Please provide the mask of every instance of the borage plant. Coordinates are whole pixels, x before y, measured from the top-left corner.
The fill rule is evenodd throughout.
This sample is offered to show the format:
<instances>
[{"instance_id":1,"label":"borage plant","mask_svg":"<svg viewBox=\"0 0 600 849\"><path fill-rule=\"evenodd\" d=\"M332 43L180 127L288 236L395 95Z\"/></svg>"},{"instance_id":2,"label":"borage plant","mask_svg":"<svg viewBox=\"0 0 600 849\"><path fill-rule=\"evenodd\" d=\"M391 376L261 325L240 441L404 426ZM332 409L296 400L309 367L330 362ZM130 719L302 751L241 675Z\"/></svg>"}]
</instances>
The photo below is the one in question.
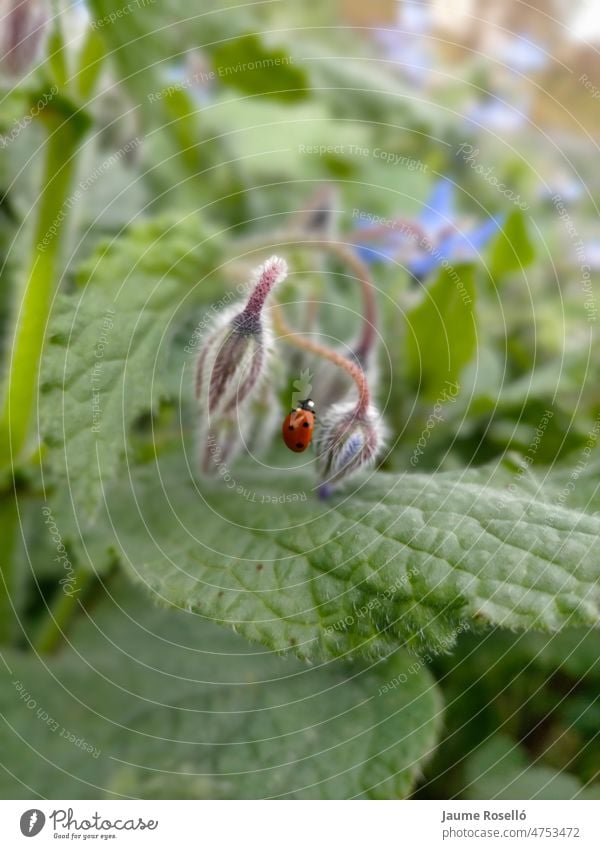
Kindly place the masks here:
<instances>
[{"instance_id":1,"label":"borage plant","mask_svg":"<svg viewBox=\"0 0 600 849\"><path fill-rule=\"evenodd\" d=\"M383 160L368 153L400 144L389 106L398 104L398 79L382 69L372 86L325 50L308 62L284 62L287 52L214 10L174 31L160 4L147 4L140 15L117 15L121 5L93 2L94 20L71 51L54 21L40 68L28 65L45 43L36 39L27 55L8 51L9 66L33 75L10 92L38 132L25 153L45 160L41 172L10 162L28 181L23 197L37 197L28 227L16 216L4 270L14 297L10 314L2 301L4 405L0 419L1 511L4 532L0 616L4 677L0 700L7 728L0 785L8 797L30 792L57 798L406 797L422 778L447 797L486 780L478 792L496 796L507 773L546 784L549 768L523 765L544 731L558 741L571 722L579 735L565 752L549 744L563 795L584 795L598 768L584 755L597 730L566 711L562 692L592 673L597 653L587 630L600 624L597 391L588 385L588 335L573 332L568 353L556 348L555 303L541 289L542 368L531 343L520 274L536 257L521 210L474 208L439 133L453 134L443 122L426 138L429 114L407 96L402 151ZM247 128L303 126L305 99L319 104L309 129L336 139L352 123L351 146L365 133L367 156L315 162L295 147L290 162L248 154L248 138L231 132L230 92L242 90ZM194 60L223 68L276 66L280 75L218 75L200 92L160 75L183 45ZM423 155L422 169L380 172L402 153ZM593 714L595 694L582 688L576 709ZM551 674L559 683L541 707L535 697ZM215 28L201 57L191 49L204 41L207 16ZM7 157L17 157L14 133L5 127ZM460 200L479 223L471 227L456 210ZM514 678L536 704L505 689ZM581 756L573 772L558 772L577 749ZM595 311L594 293L584 289L586 311ZM577 319L580 302L564 288ZM107 88L94 95L103 68ZM430 175L444 163L442 182ZM540 722L547 711L559 725Z\"/></svg>"},{"instance_id":2,"label":"borage plant","mask_svg":"<svg viewBox=\"0 0 600 849\"><path fill-rule=\"evenodd\" d=\"M263 423L252 421L261 411L250 407L252 398L265 392L264 386L275 379L269 372L268 359L273 356L270 323L264 315L266 300L273 287L285 278L287 267L284 261L274 256L257 269L247 304L219 314L214 330L203 342L197 364L196 392L200 415L199 441L203 456L202 469L206 472L231 459L243 440L243 433L247 427L265 429L269 437L269 419ZM341 402L326 409L317 429L317 464L321 478L320 492L324 495L331 491L332 486L362 468L374 463L383 446L383 428L379 413L372 404L367 378L360 363L351 360L317 342L302 338L291 332L278 311L276 322L283 338L292 344L343 369L356 382L357 401ZM308 447L314 424L314 401L306 398L302 403L311 416L296 425L288 416L284 425L284 440L292 450L303 451ZM295 431L296 427L307 428L286 441L287 431Z\"/></svg>"}]
</instances>

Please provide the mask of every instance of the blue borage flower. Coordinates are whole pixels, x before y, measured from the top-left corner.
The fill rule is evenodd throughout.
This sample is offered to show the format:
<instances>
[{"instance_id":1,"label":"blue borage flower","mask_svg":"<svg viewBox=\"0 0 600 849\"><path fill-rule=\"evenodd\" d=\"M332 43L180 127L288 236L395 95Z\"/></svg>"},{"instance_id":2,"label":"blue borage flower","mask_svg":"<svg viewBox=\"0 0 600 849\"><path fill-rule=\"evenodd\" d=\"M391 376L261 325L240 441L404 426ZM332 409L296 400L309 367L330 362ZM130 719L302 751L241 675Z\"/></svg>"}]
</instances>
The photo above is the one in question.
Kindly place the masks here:
<instances>
[{"instance_id":1,"label":"blue borage flower","mask_svg":"<svg viewBox=\"0 0 600 849\"><path fill-rule=\"evenodd\" d=\"M421 212L414 222L414 230L423 233L421 237L416 236L405 223L390 221L388 225L376 228L363 224L355 233L353 237L357 244L356 251L365 263L386 262L399 262L405 264L412 275L420 280L442 265L475 260L481 251L501 226L502 217L490 218L478 226L465 232L459 225L454 202L455 186L445 178L436 183ZM368 229L369 241L364 239Z\"/></svg>"},{"instance_id":2,"label":"blue borage flower","mask_svg":"<svg viewBox=\"0 0 600 849\"><path fill-rule=\"evenodd\" d=\"M453 232L443 236L436 245L432 247L431 251L419 251L407 261L407 266L412 275L420 281L438 267L448 264L473 261L477 259L480 252L501 227L502 218L492 218L467 233L459 232Z\"/></svg>"},{"instance_id":3,"label":"blue borage flower","mask_svg":"<svg viewBox=\"0 0 600 849\"><path fill-rule=\"evenodd\" d=\"M399 71L412 85L423 86L430 82L436 68L436 64L432 49L432 41L430 37L433 23L429 5L413 0L405 0L398 8L395 27L387 28L380 28L375 31L375 40L384 57L397 66Z\"/></svg>"}]
</instances>

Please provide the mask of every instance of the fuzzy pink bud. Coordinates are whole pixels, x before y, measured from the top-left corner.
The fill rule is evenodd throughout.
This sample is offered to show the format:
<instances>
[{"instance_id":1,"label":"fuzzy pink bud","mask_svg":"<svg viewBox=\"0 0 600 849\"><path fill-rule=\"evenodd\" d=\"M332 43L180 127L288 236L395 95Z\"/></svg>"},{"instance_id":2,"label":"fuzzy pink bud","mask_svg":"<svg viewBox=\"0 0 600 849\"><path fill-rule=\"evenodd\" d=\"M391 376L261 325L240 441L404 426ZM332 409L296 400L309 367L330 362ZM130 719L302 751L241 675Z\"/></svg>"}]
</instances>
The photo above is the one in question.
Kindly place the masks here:
<instances>
[{"instance_id":1,"label":"fuzzy pink bud","mask_svg":"<svg viewBox=\"0 0 600 849\"><path fill-rule=\"evenodd\" d=\"M251 283L251 293L245 306L237 305L219 314L214 327L205 340L199 355L196 368L196 393L201 413L200 436L204 441L211 435L211 452L216 453L215 444L221 447L220 459L233 457L241 442L237 420L239 412L245 407L266 373L271 337L270 327L263 314L265 302L273 288L287 276L287 266L284 260L273 256L257 269ZM206 473L214 463L204 450L203 468Z\"/></svg>"}]
</instances>

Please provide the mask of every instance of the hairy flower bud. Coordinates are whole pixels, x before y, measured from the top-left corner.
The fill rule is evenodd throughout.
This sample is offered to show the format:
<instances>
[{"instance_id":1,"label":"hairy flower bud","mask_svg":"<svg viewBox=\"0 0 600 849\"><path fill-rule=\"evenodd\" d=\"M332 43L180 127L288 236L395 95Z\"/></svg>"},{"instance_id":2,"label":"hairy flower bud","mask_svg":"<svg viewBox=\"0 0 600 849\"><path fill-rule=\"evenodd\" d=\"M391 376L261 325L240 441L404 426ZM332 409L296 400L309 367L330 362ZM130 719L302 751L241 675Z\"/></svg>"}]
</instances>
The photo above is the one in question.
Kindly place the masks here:
<instances>
[{"instance_id":1,"label":"hairy flower bud","mask_svg":"<svg viewBox=\"0 0 600 849\"><path fill-rule=\"evenodd\" d=\"M383 445L384 439L384 429L380 415L374 406L367 407L362 413L355 403L342 403L333 406L325 414L319 425L315 440L315 447L317 455L317 465L322 481L320 492L322 496L328 495L333 486L361 469L373 464Z\"/></svg>"},{"instance_id":2,"label":"hairy flower bud","mask_svg":"<svg viewBox=\"0 0 600 849\"><path fill-rule=\"evenodd\" d=\"M229 414L245 402L264 373L271 329L266 324L262 311L265 301L273 287L284 279L287 273L286 262L276 257L272 257L256 271L251 293L246 306L240 310L239 305L220 314L215 327L205 341L198 359L196 375L196 396L210 417L222 414Z\"/></svg>"},{"instance_id":3,"label":"hairy flower bud","mask_svg":"<svg viewBox=\"0 0 600 849\"><path fill-rule=\"evenodd\" d=\"M203 446L203 470L208 473L215 464L216 445L219 449L219 462L232 458L239 447L240 439L238 415L251 399L253 391L265 375L270 341L270 328L263 315L263 308L267 297L275 285L285 279L287 268L285 261L273 256L256 270L251 286L251 291L246 307L238 305L220 313L212 331L205 340L198 358L196 370L196 395L200 408L200 434L205 443L210 435L211 443Z\"/></svg>"},{"instance_id":4,"label":"hairy flower bud","mask_svg":"<svg viewBox=\"0 0 600 849\"><path fill-rule=\"evenodd\" d=\"M38 57L45 35L49 18L49 9L45 0L1 0L0 5L0 64L2 71L12 76L22 76L31 68Z\"/></svg>"}]
</instances>

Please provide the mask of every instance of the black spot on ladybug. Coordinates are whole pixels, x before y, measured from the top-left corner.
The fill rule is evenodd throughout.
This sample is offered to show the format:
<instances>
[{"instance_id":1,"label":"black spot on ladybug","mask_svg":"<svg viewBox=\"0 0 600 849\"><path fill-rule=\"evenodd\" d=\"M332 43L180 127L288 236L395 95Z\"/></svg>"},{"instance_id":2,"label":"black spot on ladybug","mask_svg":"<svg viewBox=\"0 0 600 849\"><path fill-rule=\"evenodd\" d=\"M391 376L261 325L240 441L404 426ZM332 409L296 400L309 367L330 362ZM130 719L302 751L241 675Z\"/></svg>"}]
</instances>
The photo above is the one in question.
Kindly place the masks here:
<instances>
[{"instance_id":1,"label":"black spot on ladybug","mask_svg":"<svg viewBox=\"0 0 600 849\"><path fill-rule=\"evenodd\" d=\"M305 421L303 424L304 429L305 428L308 428L310 426L308 422Z\"/></svg>"},{"instance_id":2,"label":"black spot on ladybug","mask_svg":"<svg viewBox=\"0 0 600 849\"><path fill-rule=\"evenodd\" d=\"M304 447L303 443L299 442L296 443L296 448L302 448Z\"/></svg>"},{"instance_id":3,"label":"black spot on ladybug","mask_svg":"<svg viewBox=\"0 0 600 849\"><path fill-rule=\"evenodd\" d=\"M294 429L294 425L290 424L288 428L288 429L293 431Z\"/></svg>"}]
</instances>

